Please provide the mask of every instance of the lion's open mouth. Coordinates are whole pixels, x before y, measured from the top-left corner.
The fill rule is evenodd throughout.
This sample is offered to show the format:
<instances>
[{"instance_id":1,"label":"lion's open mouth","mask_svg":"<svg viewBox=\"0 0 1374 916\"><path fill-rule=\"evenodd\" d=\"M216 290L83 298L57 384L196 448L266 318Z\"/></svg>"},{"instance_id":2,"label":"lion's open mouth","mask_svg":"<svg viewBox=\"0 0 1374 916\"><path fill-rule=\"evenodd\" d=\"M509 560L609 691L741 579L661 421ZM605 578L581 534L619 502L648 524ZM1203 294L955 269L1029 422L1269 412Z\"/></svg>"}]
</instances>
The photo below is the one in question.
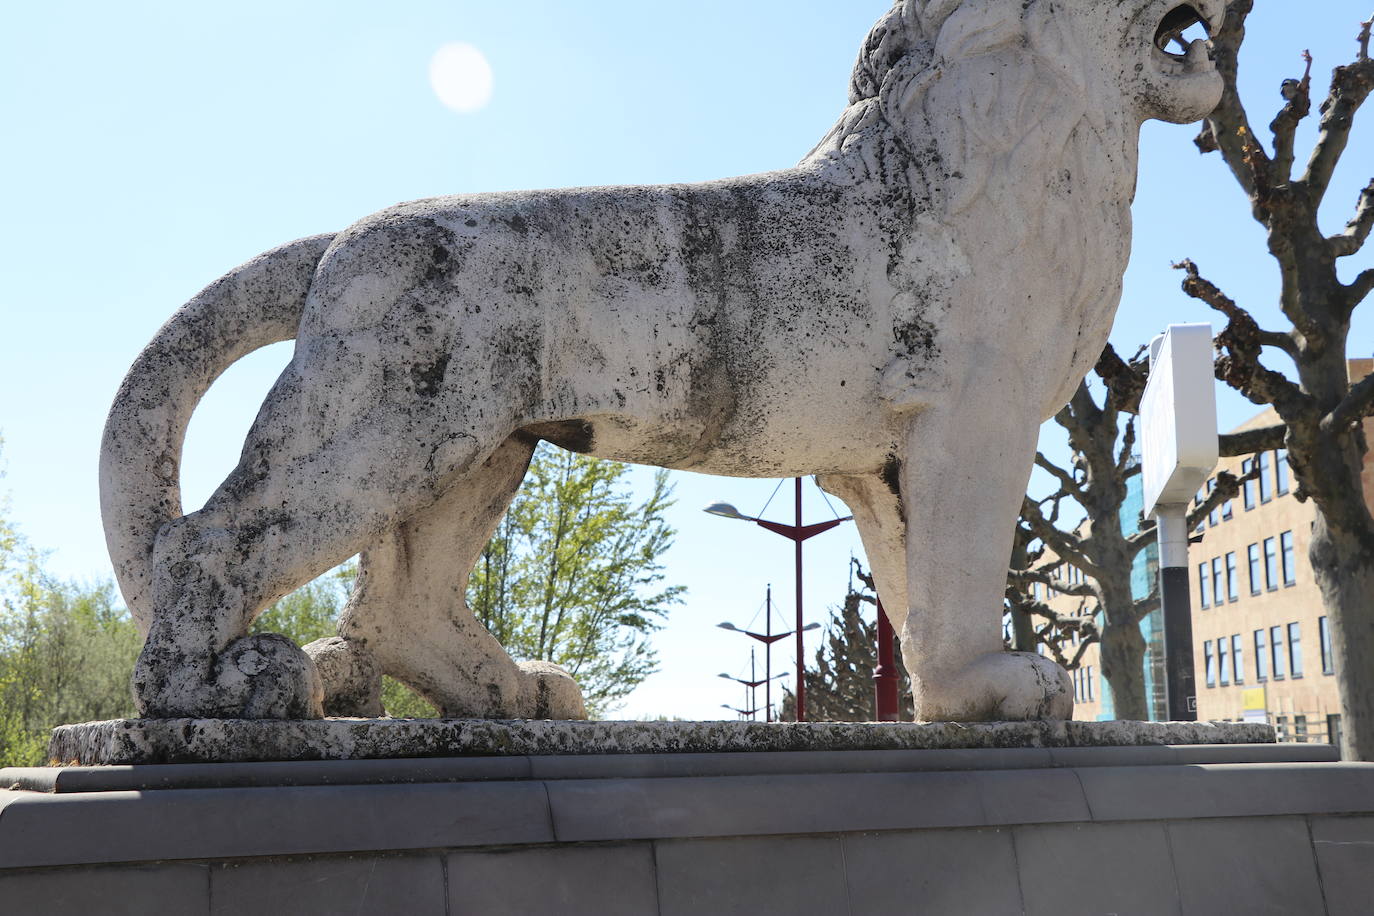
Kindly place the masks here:
<instances>
[{"instance_id":1,"label":"lion's open mouth","mask_svg":"<svg viewBox=\"0 0 1374 916\"><path fill-rule=\"evenodd\" d=\"M1207 19L1192 5L1182 4L1169 11L1160 22L1153 40L1157 48L1171 58L1180 62L1186 61L1191 55L1202 52L1211 33Z\"/></svg>"}]
</instances>

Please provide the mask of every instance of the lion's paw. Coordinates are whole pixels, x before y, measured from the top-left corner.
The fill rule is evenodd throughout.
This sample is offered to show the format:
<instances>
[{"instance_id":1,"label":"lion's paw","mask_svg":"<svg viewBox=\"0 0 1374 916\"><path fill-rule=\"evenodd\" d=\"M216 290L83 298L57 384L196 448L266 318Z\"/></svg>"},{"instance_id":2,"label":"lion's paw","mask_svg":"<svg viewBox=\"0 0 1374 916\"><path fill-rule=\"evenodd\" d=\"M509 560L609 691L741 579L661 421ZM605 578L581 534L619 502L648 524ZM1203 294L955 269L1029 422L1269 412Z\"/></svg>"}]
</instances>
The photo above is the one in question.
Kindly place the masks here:
<instances>
[{"instance_id":1,"label":"lion's paw","mask_svg":"<svg viewBox=\"0 0 1374 916\"><path fill-rule=\"evenodd\" d=\"M587 719L581 690L568 672L558 665L544 661L524 661L518 663L520 675L519 717L535 719Z\"/></svg>"},{"instance_id":2,"label":"lion's paw","mask_svg":"<svg viewBox=\"0 0 1374 916\"><path fill-rule=\"evenodd\" d=\"M1052 660L1033 653L1017 652L996 652L979 656L963 669L935 683L925 682L916 700L918 721L990 721L1059 720L1071 718L1073 710L1072 684L1067 672Z\"/></svg>"},{"instance_id":3,"label":"lion's paw","mask_svg":"<svg viewBox=\"0 0 1374 916\"><path fill-rule=\"evenodd\" d=\"M232 641L219 655L197 657L151 641L145 646L134 671L133 686L140 715L150 718L182 718L307 719L323 717L323 689L319 673L309 658L286 637L274 634L257 634Z\"/></svg>"}]
</instances>

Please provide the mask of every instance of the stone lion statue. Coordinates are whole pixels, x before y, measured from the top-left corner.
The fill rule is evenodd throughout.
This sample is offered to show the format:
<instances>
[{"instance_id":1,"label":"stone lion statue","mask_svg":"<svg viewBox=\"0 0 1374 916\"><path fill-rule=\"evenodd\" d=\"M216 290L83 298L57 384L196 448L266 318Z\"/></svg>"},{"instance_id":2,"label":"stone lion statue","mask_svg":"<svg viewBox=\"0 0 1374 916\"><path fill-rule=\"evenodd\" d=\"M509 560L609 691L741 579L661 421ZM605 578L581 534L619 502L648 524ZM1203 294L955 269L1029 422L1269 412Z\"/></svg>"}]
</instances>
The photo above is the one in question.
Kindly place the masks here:
<instances>
[{"instance_id":1,"label":"stone lion statue","mask_svg":"<svg viewBox=\"0 0 1374 916\"><path fill-rule=\"evenodd\" d=\"M1105 344L1128 256L1139 125L1148 118L1193 122L1215 107L1222 87L1203 42L1171 42L1196 21L1219 25L1224 0L900 0L872 29L858 55L846 109L818 146L793 168L701 184L573 189L439 197L396 205L333 235L303 239L268 252L225 275L176 312L136 361L120 389L106 425L100 473L105 530L123 594L147 638L132 681L142 715L277 718L380 714L376 685L382 672L411 685L448 715L581 717L578 688L557 666L514 663L464 605L465 582L542 439L594 456L714 474L759 477L813 474L851 507L903 651L920 720L1067 718L1073 708L1067 675L1044 657L1001 651L1000 613L1007 557L1041 422L1063 405ZM248 351L294 337L296 351L260 409L237 466L200 511L181 515L177 462L190 412L216 376ZM299 649L281 636L245 634L267 604L360 551L359 581L334 638Z\"/></svg>"}]
</instances>

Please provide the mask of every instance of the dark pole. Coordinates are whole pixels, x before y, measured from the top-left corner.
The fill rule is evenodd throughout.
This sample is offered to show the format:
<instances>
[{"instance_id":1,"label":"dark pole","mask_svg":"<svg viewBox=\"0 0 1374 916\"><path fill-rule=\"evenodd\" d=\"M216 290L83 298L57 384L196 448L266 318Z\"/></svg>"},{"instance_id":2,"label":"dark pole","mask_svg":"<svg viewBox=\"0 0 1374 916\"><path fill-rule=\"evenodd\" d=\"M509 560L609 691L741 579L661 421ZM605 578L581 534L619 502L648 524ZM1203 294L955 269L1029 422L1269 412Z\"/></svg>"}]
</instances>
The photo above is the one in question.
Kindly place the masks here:
<instances>
[{"instance_id":1,"label":"dark pole","mask_svg":"<svg viewBox=\"0 0 1374 916\"><path fill-rule=\"evenodd\" d=\"M877 666L874 672L876 709L877 721L895 721L899 720L898 683L894 655L895 635L879 597L877 601Z\"/></svg>"},{"instance_id":2,"label":"dark pole","mask_svg":"<svg viewBox=\"0 0 1374 916\"><path fill-rule=\"evenodd\" d=\"M796 675L797 679L795 687L797 722L806 722L805 707L803 621L803 560L802 556L803 542L800 537L795 540L795 586L796 620L795 624L796 638ZM795 527L799 533L802 529L802 478L798 476L795 480Z\"/></svg>"},{"instance_id":3,"label":"dark pole","mask_svg":"<svg viewBox=\"0 0 1374 916\"><path fill-rule=\"evenodd\" d=\"M1173 721L1197 721L1197 711L1188 561L1188 533L1186 527L1186 505L1156 507L1160 570L1160 591L1164 625L1164 650L1166 665L1166 690L1169 719Z\"/></svg>"},{"instance_id":4,"label":"dark pole","mask_svg":"<svg viewBox=\"0 0 1374 916\"><path fill-rule=\"evenodd\" d=\"M765 722L771 722L771 647L772 643L771 636L771 584L769 584L766 591L766 595L765 648L765 666L766 682L765 686L766 714Z\"/></svg>"}]
</instances>

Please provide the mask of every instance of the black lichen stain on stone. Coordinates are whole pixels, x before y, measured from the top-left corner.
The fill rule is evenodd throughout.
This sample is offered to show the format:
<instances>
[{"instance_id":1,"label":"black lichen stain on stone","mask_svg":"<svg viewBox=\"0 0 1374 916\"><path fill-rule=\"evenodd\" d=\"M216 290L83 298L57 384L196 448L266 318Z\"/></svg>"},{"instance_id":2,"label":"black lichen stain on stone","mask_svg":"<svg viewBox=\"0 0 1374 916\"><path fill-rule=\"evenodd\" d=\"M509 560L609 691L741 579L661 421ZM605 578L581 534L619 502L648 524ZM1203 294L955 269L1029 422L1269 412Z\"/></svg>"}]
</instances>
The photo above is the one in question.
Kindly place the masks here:
<instances>
[{"instance_id":1,"label":"black lichen stain on stone","mask_svg":"<svg viewBox=\"0 0 1374 916\"><path fill-rule=\"evenodd\" d=\"M519 214L514 214L503 220L511 229L521 235L526 235L528 232L528 222Z\"/></svg>"},{"instance_id":2,"label":"black lichen stain on stone","mask_svg":"<svg viewBox=\"0 0 1374 916\"><path fill-rule=\"evenodd\" d=\"M881 479L893 495L901 499L901 483L902 461L895 455L889 455L880 472Z\"/></svg>"},{"instance_id":3,"label":"black lichen stain on stone","mask_svg":"<svg viewBox=\"0 0 1374 916\"><path fill-rule=\"evenodd\" d=\"M440 392L451 356L446 352L438 355L433 362L426 366L414 366L409 370L415 393L423 397L434 397Z\"/></svg>"},{"instance_id":4,"label":"black lichen stain on stone","mask_svg":"<svg viewBox=\"0 0 1374 916\"><path fill-rule=\"evenodd\" d=\"M898 344L905 355L929 360L940 352L936 342L937 329L934 325L918 317L914 317L908 321L899 324L893 328L894 341Z\"/></svg>"}]
</instances>

